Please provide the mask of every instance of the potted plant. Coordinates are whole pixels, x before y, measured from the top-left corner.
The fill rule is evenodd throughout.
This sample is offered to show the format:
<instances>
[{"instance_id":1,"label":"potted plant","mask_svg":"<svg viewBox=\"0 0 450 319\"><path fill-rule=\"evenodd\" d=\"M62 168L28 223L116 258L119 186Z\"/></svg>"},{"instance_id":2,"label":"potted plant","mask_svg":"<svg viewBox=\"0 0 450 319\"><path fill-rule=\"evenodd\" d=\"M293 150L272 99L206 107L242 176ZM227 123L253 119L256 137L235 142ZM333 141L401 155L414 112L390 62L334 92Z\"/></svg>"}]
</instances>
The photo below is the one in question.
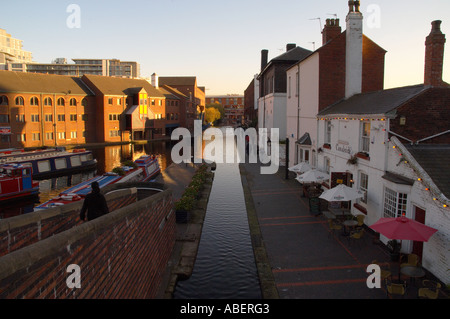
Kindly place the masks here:
<instances>
[{"instance_id":1,"label":"potted plant","mask_svg":"<svg viewBox=\"0 0 450 319\"><path fill-rule=\"evenodd\" d=\"M175 201L176 218L176 222L179 223L187 223L187 222L189 218L189 212L193 209L195 201L194 197L187 194L183 194L183 196L176 203Z\"/></svg>"},{"instance_id":2,"label":"potted plant","mask_svg":"<svg viewBox=\"0 0 450 319\"><path fill-rule=\"evenodd\" d=\"M401 249L399 242L396 241L398 240L389 240L387 244L387 248L388 247L390 251L391 261L399 261L400 253L400 247Z\"/></svg>"},{"instance_id":3,"label":"potted plant","mask_svg":"<svg viewBox=\"0 0 450 319\"><path fill-rule=\"evenodd\" d=\"M362 159L369 160L370 158L369 153L365 152L359 152L355 155L358 157Z\"/></svg>"},{"instance_id":4,"label":"potted plant","mask_svg":"<svg viewBox=\"0 0 450 319\"><path fill-rule=\"evenodd\" d=\"M356 165L358 161L358 157L355 155L354 155L350 157L347 162L348 165Z\"/></svg>"}]
</instances>

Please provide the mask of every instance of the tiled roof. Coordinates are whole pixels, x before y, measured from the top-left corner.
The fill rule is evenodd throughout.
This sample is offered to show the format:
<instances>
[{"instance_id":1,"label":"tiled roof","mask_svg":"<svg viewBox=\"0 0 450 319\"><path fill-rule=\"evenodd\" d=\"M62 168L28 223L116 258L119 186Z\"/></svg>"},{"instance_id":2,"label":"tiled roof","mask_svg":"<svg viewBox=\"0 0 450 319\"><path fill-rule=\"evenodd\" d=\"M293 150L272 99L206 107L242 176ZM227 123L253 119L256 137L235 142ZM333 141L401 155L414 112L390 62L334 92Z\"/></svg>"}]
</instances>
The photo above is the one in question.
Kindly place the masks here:
<instances>
[{"instance_id":1,"label":"tiled roof","mask_svg":"<svg viewBox=\"0 0 450 319\"><path fill-rule=\"evenodd\" d=\"M8 93L9 92L34 93L70 94L73 95L92 95L92 93L83 83L80 78L61 75L55 75L41 74L7 71L0 71L0 92Z\"/></svg>"},{"instance_id":2,"label":"tiled roof","mask_svg":"<svg viewBox=\"0 0 450 319\"><path fill-rule=\"evenodd\" d=\"M333 104L321 111L318 115L357 114L386 114L391 112L409 100L417 96L429 88L423 85L415 85L413 86L409 86L372 92L357 94L345 100L342 100Z\"/></svg>"},{"instance_id":3,"label":"tiled roof","mask_svg":"<svg viewBox=\"0 0 450 319\"><path fill-rule=\"evenodd\" d=\"M173 77L159 77L159 86L167 85L172 86L192 86L196 85L196 77L194 76L175 76Z\"/></svg>"},{"instance_id":4,"label":"tiled roof","mask_svg":"<svg viewBox=\"0 0 450 319\"><path fill-rule=\"evenodd\" d=\"M113 77L94 75L84 75L82 79L86 78L95 85L95 87L105 95L130 95L134 94L141 89L144 88L148 95L152 97L164 97L164 95L157 89L151 85L148 81L140 79L136 79Z\"/></svg>"},{"instance_id":5,"label":"tiled roof","mask_svg":"<svg viewBox=\"0 0 450 319\"><path fill-rule=\"evenodd\" d=\"M405 145L407 149L419 164L426 172L428 174L439 189L446 197L450 199L450 145L446 144L431 144Z\"/></svg>"}]
</instances>

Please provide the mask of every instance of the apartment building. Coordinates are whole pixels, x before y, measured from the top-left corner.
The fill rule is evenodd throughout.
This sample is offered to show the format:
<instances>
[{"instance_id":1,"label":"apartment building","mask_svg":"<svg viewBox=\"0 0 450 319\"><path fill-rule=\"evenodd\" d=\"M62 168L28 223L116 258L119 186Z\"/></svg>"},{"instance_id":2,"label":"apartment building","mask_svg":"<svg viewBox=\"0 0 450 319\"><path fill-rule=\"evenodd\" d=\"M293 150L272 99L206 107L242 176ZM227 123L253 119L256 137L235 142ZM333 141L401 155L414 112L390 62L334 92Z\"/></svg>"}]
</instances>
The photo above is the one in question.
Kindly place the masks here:
<instances>
[{"instance_id":1,"label":"apartment building","mask_svg":"<svg viewBox=\"0 0 450 319\"><path fill-rule=\"evenodd\" d=\"M20 71L24 71L25 65L32 62L32 53L23 49L23 41L18 39L14 38L3 29L0 29L0 70Z\"/></svg>"},{"instance_id":2,"label":"apartment building","mask_svg":"<svg viewBox=\"0 0 450 319\"><path fill-rule=\"evenodd\" d=\"M223 124L228 125L238 125L244 122L244 95L236 95L231 94L227 95L222 95L206 96L206 105L211 104L217 103L222 105L224 109L225 113L223 121Z\"/></svg>"},{"instance_id":3,"label":"apartment building","mask_svg":"<svg viewBox=\"0 0 450 319\"><path fill-rule=\"evenodd\" d=\"M90 75L79 77L4 71L0 71L0 148L19 147L35 147L90 143L97 142L124 142L134 140L149 140L167 137L177 127L181 126L193 129L194 119L198 117L196 112L198 104L192 103L191 99L176 89L168 86L157 89L146 80Z\"/></svg>"},{"instance_id":4,"label":"apartment building","mask_svg":"<svg viewBox=\"0 0 450 319\"><path fill-rule=\"evenodd\" d=\"M44 63L26 63L26 71L30 73L38 73L51 74L75 76L92 75L112 76L117 77L136 78L140 78L140 66L138 62L125 61L121 61L117 59L72 59L73 63L67 63L67 59L63 58L56 58L53 62L48 64Z\"/></svg>"}]
</instances>

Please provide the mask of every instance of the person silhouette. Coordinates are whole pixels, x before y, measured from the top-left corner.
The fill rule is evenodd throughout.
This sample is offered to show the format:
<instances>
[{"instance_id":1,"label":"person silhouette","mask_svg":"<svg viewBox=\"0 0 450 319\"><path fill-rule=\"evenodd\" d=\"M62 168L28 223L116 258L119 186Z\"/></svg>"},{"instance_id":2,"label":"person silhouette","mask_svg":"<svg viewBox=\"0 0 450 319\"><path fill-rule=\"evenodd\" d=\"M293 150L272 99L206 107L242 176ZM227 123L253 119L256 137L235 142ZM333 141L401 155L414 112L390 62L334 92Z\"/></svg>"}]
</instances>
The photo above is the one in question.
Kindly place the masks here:
<instances>
[{"instance_id":1,"label":"person silhouette","mask_svg":"<svg viewBox=\"0 0 450 319\"><path fill-rule=\"evenodd\" d=\"M84 221L87 215L87 220L90 221L95 219L101 216L109 213L109 211L106 200L103 194L101 194L98 182L94 181L91 185L92 191L85 198L82 208L80 212L80 219ZM87 210L87 214L86 213Z\"/></svg>"}]
</instances>

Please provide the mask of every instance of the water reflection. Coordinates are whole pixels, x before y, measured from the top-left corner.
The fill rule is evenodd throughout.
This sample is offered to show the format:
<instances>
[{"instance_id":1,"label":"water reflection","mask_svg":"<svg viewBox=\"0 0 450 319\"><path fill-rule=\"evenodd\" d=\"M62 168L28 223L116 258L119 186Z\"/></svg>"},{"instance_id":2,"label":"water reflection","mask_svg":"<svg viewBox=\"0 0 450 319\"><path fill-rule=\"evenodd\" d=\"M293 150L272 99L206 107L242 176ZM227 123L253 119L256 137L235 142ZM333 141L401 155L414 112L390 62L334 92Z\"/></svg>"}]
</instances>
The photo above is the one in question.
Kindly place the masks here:
<instances>
[{"instance_id":1,"label":"water reflection","mask_svg":"<svg viewBox=\"0 0 450 319\"><path fill-rule=\"evenodd\" d=\"M161 141L138 145L131 144L86 148L91 150L98 163L96 169L78 174L68 175L42 180L39 180L40 189L40 193L38 198L25 201L18 201L6 204L2 202L0 210L0 219L2 219L32 212L35 206L57 196L63 191L74 185L98 175L112 171L115 167L120 166L122 161L129 160L134 160L143 155L157 155L162 171L172 163L171 157L172 141Z\"/></svg>"},{"instance_id":2,"label":"water reflection","mask_svg":"<svg viewBox=\"0 0 450 319\"><path fill-rule=\"evenodd\" d=\"M196 261L192 276L187 280L178 282L174 294L175 299L261 299L261 294L251 241L245 202L237 158L236 149L233 148L235 163L217 164L214 180L208 204ZM224 158L226 151L226 145L212 150L210 154L219 158Z\"/></svg>"}]
</instances>

